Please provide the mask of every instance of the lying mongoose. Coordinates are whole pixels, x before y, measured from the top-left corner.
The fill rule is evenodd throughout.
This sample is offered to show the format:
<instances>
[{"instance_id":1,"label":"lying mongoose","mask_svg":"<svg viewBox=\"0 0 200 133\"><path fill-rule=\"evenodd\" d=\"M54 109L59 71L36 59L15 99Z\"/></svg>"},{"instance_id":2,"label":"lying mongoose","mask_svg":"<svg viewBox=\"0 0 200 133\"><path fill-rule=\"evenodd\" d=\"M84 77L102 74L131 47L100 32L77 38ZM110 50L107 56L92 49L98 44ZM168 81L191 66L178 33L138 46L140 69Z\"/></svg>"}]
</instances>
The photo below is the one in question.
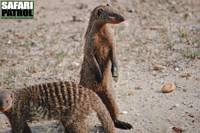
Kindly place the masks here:
<instances>
[{"instance_id":1,"label":"lying mongoose","mask_svg":"<svg viewBox=\"0 0 200 133\"><path fill-rule=\"evenodd\" d=\"M92 11L87 30L85 35L84 56L81 70L80 75L80 84L87 88L88 88L96 92L100 97L110 113L110 114L115 125L115 127L123 129L130 129L133 127L130 124L119 120L118 117L119 112L118 109L116 102L113 96L112 89L112 83L111 76L117 79L118 77L118 70L115 52L115 45L113 40L113 36L109 31L109 25L107 24L117 24L124 21L124 17L118 13L118 12L108 5L105 6L103 5L97 7Z\"/></svg>"},{"instance_id":2,"label":"lying mongoose","mask_svg":"<svg viewBox=\"0 0 200 133\"><path fill-rule=\"evenodd\" d=\"M60 81L60 82L45 83L27 87L22 89L10 90L4 89L0 89L0 111L4 113L8 118L10 122L12 129L12 133L32 133L26 121L30 121L34 119L34 117L40 118L48 120L59 120L63 125L65 129L65 133L88 133L86 121L87 116L94 110L97 114L97 115L101 122L104 128L107 133L115 133L115 128L109 113L99 97L91 90L84 88L80 85L73 82L69 82L65 81L65 82Z\"/></svg>"}]
</instances>

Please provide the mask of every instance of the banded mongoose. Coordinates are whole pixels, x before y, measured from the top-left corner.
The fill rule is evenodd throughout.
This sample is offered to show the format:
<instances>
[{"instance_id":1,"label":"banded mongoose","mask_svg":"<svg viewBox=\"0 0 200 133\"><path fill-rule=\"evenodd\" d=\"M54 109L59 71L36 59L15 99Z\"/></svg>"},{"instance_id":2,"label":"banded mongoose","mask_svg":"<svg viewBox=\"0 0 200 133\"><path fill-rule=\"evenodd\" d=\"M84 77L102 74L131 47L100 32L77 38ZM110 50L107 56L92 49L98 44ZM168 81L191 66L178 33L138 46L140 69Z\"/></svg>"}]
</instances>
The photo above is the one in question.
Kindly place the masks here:
<instances>
[{"instance_id":1,"label":"banded mongoose","mask_svg":"<svg viewBox=\"0 0 200 133\"><path fill-rule=\"evenodd\" d=\"M10 90L4 89L0 89L0 111L4 113L8 118L10 122L12 130L12 133L31 133L31 131L27 123L27 122L32 120L36 117L48 120L52 119L53 120L59 120L63 125L65 129L65 133L88 133L87 126L85 121L88 115L93 111L95 111L103 126L106 132L107 133L115 133L115 128L109 113L99 97L91 90L84 88L80 85L73 82L59 81L60 82L45 83L27 87L22 89Z\"/></svg>"},{"instance_id":2,"label":"banded mongoose","mask_svg":"<svg viewBox=\"0 0 200 133\"><path fill-rule=\"evenodd\" d=\"M102 5L98 6L92 11L87 30L85 35L84 56L81 70L80 75L80 84L87 88L88 88L96 92L106 106L110 114L115 125L115 127L123 129L131 129L132 125L126 122L120 121L118 118L119 110L118 108L112 92L112 86L111 73L113 78L118 78L118 70L115 51L115 45L113 39L113 35L109 31L109 24L117 24L124 21L124 17L109 5Z\"/></svg>"}]
</instances>

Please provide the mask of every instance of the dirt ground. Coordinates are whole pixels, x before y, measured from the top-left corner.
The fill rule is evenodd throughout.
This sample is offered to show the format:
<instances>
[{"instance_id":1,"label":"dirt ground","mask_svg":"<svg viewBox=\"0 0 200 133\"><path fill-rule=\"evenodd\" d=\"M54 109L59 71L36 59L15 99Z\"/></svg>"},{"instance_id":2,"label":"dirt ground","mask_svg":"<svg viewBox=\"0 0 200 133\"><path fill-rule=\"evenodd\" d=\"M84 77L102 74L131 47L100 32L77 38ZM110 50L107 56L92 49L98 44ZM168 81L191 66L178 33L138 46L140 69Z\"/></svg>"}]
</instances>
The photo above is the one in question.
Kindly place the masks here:
<instances>
[{"instance_id":1,"label":"dirt ground","mask_svg":"<svg viewBox=\"0 0 200 133\"><path fill-rule=\"evenodd\" d=\"M200 0L118 0L127 20L122 24L115 26L116 30L117 52L119 64L119 80L114 86L116 97L120 110L120 119L130 122L134 128L130 131L126 131L118 130L119 133L186 133L200 133ZM91 10L96 6L104 2L100 0L44 0L36 2L35 9L35 18L31 20L0 20L0 88L9 88L13 89L48 81L73 79L78 81L83 54L83 37L88 21ZM30 124L34 133L53 133L62 132L62 128L55 122L38 122ZM10 131L8 122L4 115L0 113L0 133L9 133ZM165 94L160 91L163 84L169 82L176 83L177 89L171 93ZM89 119L91 131L98 132L98 129L94 128L95 125L100 125L94 116Z\"/></svg>"}]
</instances>

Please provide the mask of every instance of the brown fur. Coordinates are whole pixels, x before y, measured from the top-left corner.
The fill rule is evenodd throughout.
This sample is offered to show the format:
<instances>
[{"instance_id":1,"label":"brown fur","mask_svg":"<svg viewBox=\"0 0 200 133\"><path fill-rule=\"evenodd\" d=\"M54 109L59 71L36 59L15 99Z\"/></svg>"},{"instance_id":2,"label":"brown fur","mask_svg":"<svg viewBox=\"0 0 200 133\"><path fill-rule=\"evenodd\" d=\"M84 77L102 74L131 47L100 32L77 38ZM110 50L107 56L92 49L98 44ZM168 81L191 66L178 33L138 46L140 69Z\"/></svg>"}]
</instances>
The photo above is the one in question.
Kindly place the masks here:
<instances>
[{"instance_id":1,"label":"brown fur","mask_svg":"<svg viewBox=\"0 0 200 133\"><path fill-rule=\"evenodd\" d=\"M46 83L32 86L22 89L18 89L14 91L6 90L0 90L0 103L4 103L0 107L2 112L7 116L10 122L12 129L12 133L31 133L31 131L26 121L32 121L35 117L46 119L51 120L49 119L58 120L62 123L65 128L65 133L88 133L87 125L85 121L88 115L93 111L95 111L102 124L104 128L107 133L115 133L114 125L108 111L98 96L92 91L83 87L72 82L53 82L51 83Z\"/></svg>"},{"instance_id":2,"label":"brown fur","mask_svg":"<svg viewBox=\"0 0 200 133\"><path fill-rule=\"evenodd\" d=\"M131 125L125 122L118 120L118 115L119 111L112 92L112 81L111 76L115 78L116 81L118 77L118 70L115 51L115 45L113 40L113 36L109 30L109 24L117 24L125 20L124 19L116 10L115 10L111 7L107 5L108 6L99 6L97 7L92 11L88 27L85 36L84 57L81 72L80 84L94 91L99 95L103 102L106 106L115 124L115 127L123 129L131 129L132 127Z\"/></svg>"}]
</instances>

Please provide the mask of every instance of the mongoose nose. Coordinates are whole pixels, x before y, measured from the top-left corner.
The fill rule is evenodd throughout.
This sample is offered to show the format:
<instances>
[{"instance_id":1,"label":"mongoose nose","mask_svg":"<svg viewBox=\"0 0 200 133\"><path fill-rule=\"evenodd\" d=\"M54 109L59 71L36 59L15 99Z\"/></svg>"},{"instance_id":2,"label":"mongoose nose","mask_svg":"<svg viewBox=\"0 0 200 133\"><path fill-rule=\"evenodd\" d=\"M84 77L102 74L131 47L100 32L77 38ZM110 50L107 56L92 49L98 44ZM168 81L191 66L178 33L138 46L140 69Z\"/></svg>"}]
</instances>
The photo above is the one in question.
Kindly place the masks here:
<instances>
[{"instance_id":1,"label":"mongoose nose","mask_svg":"<svg viewBox=\"0 0 200 133\"><path fill-rule=\"evenodd\" d=\"M116 14L115 19L117 20L115 21L121 22L125 21L125 19L122 15Z\"/></svg>"},{"instance_id":2,"label":"mongoose nose","mask_svg":"<svg viewBox=\"0 0 200 133\"><path fill-rule=\"evenodd\" d=\"M125 19L122 15L116 14L112 15L114 16L110 16L110 21L111 19L112 23L117 24L122 22L126 20Z\"/></svg>"},{"instance_id":3,"label":"mongoose nose","mask_svg":"<svg viewBox=\"0 0 200 133\"><path fill-rule=\"evenodd\" d=\"M125 19L123 16L119 15L118 18L118 20L122 22L126 20Z\"/></svg>"},{"instance_id":4,"label":"mongoose nose","mask_svg":"<svg viewBox=\"0 0 200 133\"><path fill-rule=\"evenodd\" d=\"M3 103L0 99L0 110L2 108L3 104Z\"/></svg>"}]
</instances>

